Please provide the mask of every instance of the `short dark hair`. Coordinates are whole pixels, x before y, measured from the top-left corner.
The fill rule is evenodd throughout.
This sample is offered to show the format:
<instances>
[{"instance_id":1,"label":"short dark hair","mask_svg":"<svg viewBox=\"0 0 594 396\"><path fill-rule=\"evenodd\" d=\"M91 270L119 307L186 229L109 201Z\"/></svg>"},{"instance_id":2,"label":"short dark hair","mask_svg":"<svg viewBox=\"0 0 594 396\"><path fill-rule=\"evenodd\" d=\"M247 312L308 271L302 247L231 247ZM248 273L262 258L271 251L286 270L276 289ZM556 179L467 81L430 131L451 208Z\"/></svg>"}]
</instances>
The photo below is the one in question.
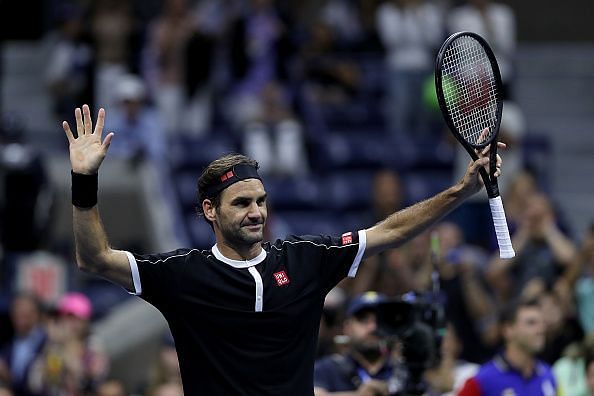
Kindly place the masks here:
<instances>
[{"instance_id":1,"label":"short dark hair","mask_svg":"<svg viewBox=\"0 0 594 396\"><path fill-rule=\"evenodd\" d=\"M540 308L539 301L535 298L528 299L522 299L514 301L509 304L501 311L500 318L500 324L503 325L512 324L516 321L518 313L521 309L528 308Z\"/></svg>"},{"instance_id":2,"label":"short dark hair","mask_svg":"<svg viewBox=\"0 0 594 396\"><path fill-rule=\"evenodd\" d=\"M198 180L197 190L198 200L198 204L196 209L198 216L204 216L204 212L202 206L203 201L207 198L211 200L215 208L220 207L220 198L222 191L213 196L208 196L207 191L208 187L210 187L220 183L221 176L234 167L238 165L248 165L256 168L256 169L260 168L258 162L244 155L236 153L230 153L211 162L204 170ZM204 219L210 224L210 220Z\"/></svg>"}]
</instances>

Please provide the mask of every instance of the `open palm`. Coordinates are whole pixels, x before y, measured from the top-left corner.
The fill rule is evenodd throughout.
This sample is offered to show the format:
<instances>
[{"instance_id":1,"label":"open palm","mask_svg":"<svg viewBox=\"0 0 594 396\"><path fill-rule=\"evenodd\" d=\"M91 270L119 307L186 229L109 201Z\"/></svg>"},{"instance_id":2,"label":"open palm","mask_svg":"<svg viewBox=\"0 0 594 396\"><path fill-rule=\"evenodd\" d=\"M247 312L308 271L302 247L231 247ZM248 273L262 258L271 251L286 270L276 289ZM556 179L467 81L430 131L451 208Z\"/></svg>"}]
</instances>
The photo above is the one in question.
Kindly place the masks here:
<instances>
[{"instance_id":1,"label":"open palm","mask_svg":"<svg viewBox=\"0 0 594 396\"><path fill-rule=\"evenodd\" d=\"M110 143L113 137L114 133L109 133L102 142L102 137L105 115L104 109L100 109L98 113L96 126L93 132L90 110L87 105L83 105L82 109L76 108L75 113L77 133L77 137L75 137L66 121L63 122L63 127L69 142L70 159L72 170L77 173L84 174L96 174L106 154Z\"/></svg>"}]
</instances>

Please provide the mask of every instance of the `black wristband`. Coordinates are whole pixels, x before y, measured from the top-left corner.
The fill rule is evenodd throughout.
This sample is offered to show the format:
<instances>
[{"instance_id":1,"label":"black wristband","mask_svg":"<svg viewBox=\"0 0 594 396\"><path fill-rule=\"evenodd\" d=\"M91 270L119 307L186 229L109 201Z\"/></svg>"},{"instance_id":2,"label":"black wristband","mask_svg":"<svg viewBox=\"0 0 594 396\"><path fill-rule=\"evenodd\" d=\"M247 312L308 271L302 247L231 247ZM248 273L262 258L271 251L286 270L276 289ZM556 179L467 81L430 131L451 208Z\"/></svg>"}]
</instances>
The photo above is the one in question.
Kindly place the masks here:
<instances>
[{"instance_id":1,"label":"black wristband","mask_svg":"<svg viewBox=\"0 0 594 396\"><path fill-rule=\"evenodd\" d=\"M79 208L87 209L97 205L98 178L98 174L89 175L76 173L71 170L72 182L71 188L72 192L72 204Z\"/></svg>"}]
</instances>

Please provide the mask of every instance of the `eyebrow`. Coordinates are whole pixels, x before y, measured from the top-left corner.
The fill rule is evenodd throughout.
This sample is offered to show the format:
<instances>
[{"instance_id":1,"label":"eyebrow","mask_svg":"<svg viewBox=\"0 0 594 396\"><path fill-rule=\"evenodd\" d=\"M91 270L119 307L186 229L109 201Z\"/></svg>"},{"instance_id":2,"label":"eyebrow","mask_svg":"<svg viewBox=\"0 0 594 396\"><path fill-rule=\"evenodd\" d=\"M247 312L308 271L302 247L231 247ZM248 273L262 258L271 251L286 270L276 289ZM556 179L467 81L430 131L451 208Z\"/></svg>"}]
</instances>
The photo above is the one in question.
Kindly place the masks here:
<instances>
[{"instance_id":1,"label":"eyebrow","mask_svg":"<svg viewBox=\"0 0 594 396\"><path fill-rule=\"evenodd\" d=\"M242 196L238 196L231 201L231 205L232 204L238 203L246 201L250 201L253 199L250 197ZM267 198L267 194L264 194L256 198L256 202L257 201L265 200Z\"/></svg>"}]
</instances>

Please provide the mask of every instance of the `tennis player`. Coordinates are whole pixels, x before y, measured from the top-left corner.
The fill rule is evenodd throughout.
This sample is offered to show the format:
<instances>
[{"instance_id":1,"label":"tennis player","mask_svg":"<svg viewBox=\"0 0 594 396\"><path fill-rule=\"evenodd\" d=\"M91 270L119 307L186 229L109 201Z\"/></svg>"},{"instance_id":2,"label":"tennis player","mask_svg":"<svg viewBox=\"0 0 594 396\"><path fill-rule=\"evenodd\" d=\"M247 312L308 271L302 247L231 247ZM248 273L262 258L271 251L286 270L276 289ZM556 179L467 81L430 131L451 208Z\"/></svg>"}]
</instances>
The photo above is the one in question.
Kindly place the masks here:
<instances>
[{"instance_id":1,"label":"tennis player","mask_svg":"<svg viewBox=\"0 0 594 396\"><path fill-rule=\"evenodd\" d=\"M213 229L217 242L210 250L182 249L167 253L144 255L111 248L102 224L97 206L98 171L114 136L112 132L103 137L105 111L101 108L93 131L89 106L75 109L76 136L65 121L63 125L69 143L72 178L73 223L77 262L80 269L102 276L144 299L161 311L168 322L176 343L185 395L221 395L313 395L313 368L320 319L325 295L345 276L355 277L362 258L396 247L416 236L482 188L477 169L490 161L483 152L480 159L470 164L464 177L460 182L436 196L393 214L369 229L349 231L337 237L319 236L292 237L274 242L263 242L263 233L267 215L267 196L256 162L242 155L228 155L211 162L198 179L199 210Z\"/></svg>"}]
</instances>

